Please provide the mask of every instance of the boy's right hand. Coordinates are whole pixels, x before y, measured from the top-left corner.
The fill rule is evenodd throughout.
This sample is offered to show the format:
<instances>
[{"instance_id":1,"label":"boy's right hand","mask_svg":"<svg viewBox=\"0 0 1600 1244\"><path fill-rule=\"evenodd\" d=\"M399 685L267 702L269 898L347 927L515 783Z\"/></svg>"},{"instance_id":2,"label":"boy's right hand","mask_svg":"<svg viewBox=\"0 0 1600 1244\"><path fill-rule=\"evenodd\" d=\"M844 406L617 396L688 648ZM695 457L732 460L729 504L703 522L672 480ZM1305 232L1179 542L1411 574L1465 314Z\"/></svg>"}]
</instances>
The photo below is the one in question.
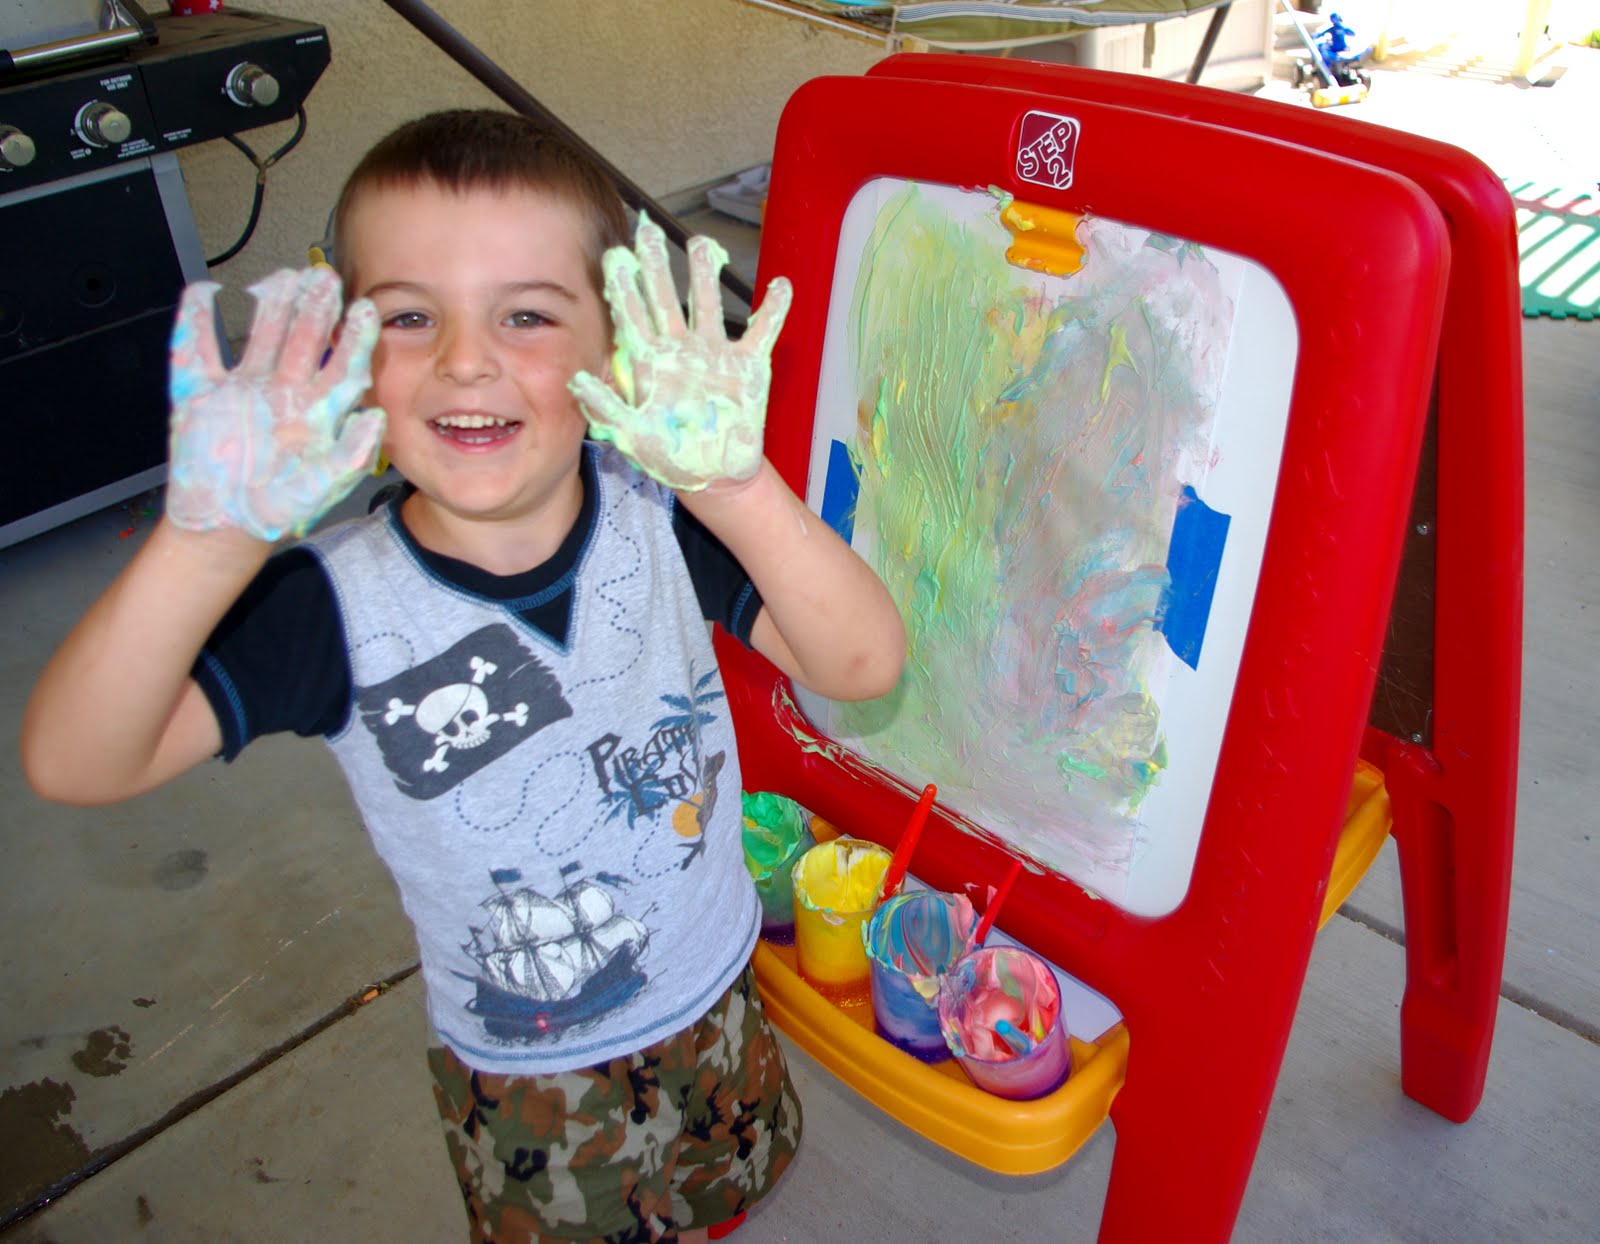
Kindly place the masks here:
<instances>
[{"instance_id":1,"label":"boy's right hand","mask_svg":"<svg viewBox=\"0 0 1600 1244\"><path fill-rule=\"evenodd\" d=\"M176 526L198 532L234 527L268 543L305 530L350 491L374 462L386 421L378 408L350 413L370 384L370 357L378 335L377 313L370 300L356 300L345 315L340 340L325 366L321 361L342 304L338 278L332 270L320 267L297 273L282 269L250 288L258 303L241 361L231 371L222 364L214 326L214 282L198 282L185 289L172 338L170 383L171 417L167 515Z\"/></svg>"}]
</instances>

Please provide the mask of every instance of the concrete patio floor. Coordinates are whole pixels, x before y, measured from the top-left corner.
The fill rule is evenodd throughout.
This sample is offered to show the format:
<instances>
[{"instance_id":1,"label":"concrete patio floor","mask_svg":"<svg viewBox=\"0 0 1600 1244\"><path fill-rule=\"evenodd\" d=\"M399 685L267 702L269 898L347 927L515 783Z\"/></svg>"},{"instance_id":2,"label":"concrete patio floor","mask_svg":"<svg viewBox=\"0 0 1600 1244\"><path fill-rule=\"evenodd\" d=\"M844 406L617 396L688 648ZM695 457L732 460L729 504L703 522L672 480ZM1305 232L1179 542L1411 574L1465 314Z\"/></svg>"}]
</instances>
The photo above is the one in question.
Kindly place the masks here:
<instances>
[{"instance_id":1,"label":"concrete patio floor","mask_svg":"<svg viewBox=\"0 0 1600 1244\"><path fill-rule=\"evenodd\" d=\"M0 807L4 807L0 1046L0 1232L9 1244L147 1239L169 1241L430 1240L459 1239L463 1221L420 1052L426 1037L411 934L327 753L292 737L263 740L233 765L208 764L163 790L114 809L48 806L26 790L14 756L22 705L47 654L147 532L150 518L121 505L0 552L0 601L9 640L0 656ZM1397 869L1389 849L1319 940L1235 1238L1240 1242L1329 1241L1484 1244L1506 1240L1585 1244L1600 1236L1600 848L1594 843L1600 787L1588 732L1600 620L1600 322L1524 320L1527 427L1527 605L1518 839L1503 997L1485 1100L1468 1124L1452 1125L1400 1094L1397 1015L1404 973ZM789 1046L806 1114L806 1141L791 1173L734 1238L745 1244L841 1240L1092 1240L1116 1138L1106 1127L1067 1166L1021 1180L974 1169L889 1120ZM1550 87L1384 72L1351 118L1413 129L1474 150L1500 173L1594 178L1600 174L1600 52L1573 51L1570 70ZM747 264L756 233L704 212L691 223L723 234ZM1196 1074L1218 1034L1196 1033ZM24 1218L15 1215L55 1189L54 1200ZM1312 229L1338 224L1311 211Z\"/></svg>"}]
</instances>

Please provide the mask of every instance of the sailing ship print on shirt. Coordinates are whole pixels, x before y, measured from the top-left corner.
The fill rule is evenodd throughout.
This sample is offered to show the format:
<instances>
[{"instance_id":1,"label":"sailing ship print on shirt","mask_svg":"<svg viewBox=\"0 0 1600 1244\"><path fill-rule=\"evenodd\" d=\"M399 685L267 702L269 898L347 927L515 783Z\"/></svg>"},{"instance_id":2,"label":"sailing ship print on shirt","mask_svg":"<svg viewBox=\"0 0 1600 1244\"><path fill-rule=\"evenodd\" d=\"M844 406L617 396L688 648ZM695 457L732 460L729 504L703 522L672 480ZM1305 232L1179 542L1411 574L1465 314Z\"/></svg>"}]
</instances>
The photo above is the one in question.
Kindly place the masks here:
<instances>
[{"instance_id":1,"label":"sailing ship print on shirt","mask_svg":"<svg viewBox=\"0 0 1600 1244\"><path fill-rule=\"evenodd\" d=\"M578 881L549 896L523 884L520 870L505 868L491 873L496 892L479 904L487 916L484 925L470 928L471 941L461 947L480 969L473 977L477 994L468 1006L490 1036L507 1043L528 1044L563 1036L610 1013L633 997L647 982L641 963L650 935L644 923L618 911L611 891L621 879L602 873ZM575 871L578 865L569 865L563 873Z\"/></svg>"},{"instance_id":2,"label":"sailing ship print on shirt","mask_svg":"<svg viewBox=\"0 0 1600 1244\"><path fill-rule=\"evenodd\" d=\"M655 719L641 745L628 745L617 732L606 732L586 749L596 785L595 827L626 821L626 830L607 832L606 867L628 873L597 871L587 874L577 861L562 866L558 890L526 884L521 869L506 867L491 872L494 892L478 904L485 918L468 926L469 940L460 946L477 970L455 974L473 983L475 994L465 1005L491 1039L507 1044L533 1045L572 1034L625 1006L649 984L646 959L651 933L644 921L623 911L631 890L650 895L652 880L686 870L701 854L717 801L718 777L728 757L722 750L704 755L702 728L718 719L708 706L724 696L716 669L692 679L690 695L665 694L659 698L669 712ZM636 913L648 920L650 908Z\"/></svg>"}]
</instances>

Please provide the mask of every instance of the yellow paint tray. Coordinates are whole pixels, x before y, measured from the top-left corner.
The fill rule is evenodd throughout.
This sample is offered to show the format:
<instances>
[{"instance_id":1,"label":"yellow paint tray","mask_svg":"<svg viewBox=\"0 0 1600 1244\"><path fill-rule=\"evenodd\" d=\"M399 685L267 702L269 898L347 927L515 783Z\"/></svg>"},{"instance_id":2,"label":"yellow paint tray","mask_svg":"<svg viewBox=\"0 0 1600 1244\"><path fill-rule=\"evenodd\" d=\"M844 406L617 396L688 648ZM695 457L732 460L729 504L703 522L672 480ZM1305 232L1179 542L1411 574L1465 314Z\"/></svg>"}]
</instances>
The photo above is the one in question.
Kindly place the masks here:
<instances>
[{"instance_id":1,"label":"yellow paint tray","mask_svg":"<svg viewBox=\"0 0 1600 1244\"><path fill-rule=\"evenodd\" d=\"M753 961L764 1004L772 1022L835 1075L900 1122L968 1161L1004 1174L1023 1175L1046 1171L1069 1159L1107 1117L1111 1103L1124 1081L1128 1040L1126 1027L1120 1022L1093 1044L1071 1038L1072 1074L1059 1090L1034 1101L1009 1101L975 1087L953 1058L931 1066L920 1061L875 1034L870 1003L837 1007L799 976L792 947L780 947L761 941Z\"/></svg>"},{"instance_id":2,"label":"yellow paint tray","mask_svg":"<svg viewBox=\"0 0 1600 1244\"><path fill-rule=\"evenodd\" d=\"M1126 1025L1117 1022L1093 1043L1069 1036L1073 1069L1068 1079L1056 1092L1030 1102L1002 1099L976 1087L953 1058L936 1064L923 1063L876 1034L870 1000L839 1005L819 993L799 975L794 947L777 945L759 941L753 962L764 1004L772 1022L836 1076L900 1122L968 1161L1004 1174L1027 1175L1051 1169L1069 1159L1107 1117L1113 1099L1124 1083L1128 1044ZM811 829L818 843L838 837L838 829L814 816Z\"/></svg>"},{"instance_id":3,"label":"yellow paint tray","mask_svg":"<svg viewBox=\"0 0 1600 1244\"><path fill-rule=\"evenodd\" d=\"M794 949L760 941L753 961L763 1000L772 1022L833 1074L901 1123L968 1161L1003 1174L1028 1175L1051 1169L1068 1160L1108 1117L1112 1103L1124 1082L1131 1036L1120 1021L1091 1043L1071 1037L1072 1073L1062 1088L1040 1099L1020 1102L999 1098L975 1087L953 1059L930 1065L919 1061L876 1034L869 1001L838 1006L811 987L798 973ZM1322 916L1323 923L1349 894L1391 830L1390 802L1381 770L1361 760L1356 771ZM815 818L812 831L819 842L837 835L834 828Z\"/></svg>"}]
</instances>

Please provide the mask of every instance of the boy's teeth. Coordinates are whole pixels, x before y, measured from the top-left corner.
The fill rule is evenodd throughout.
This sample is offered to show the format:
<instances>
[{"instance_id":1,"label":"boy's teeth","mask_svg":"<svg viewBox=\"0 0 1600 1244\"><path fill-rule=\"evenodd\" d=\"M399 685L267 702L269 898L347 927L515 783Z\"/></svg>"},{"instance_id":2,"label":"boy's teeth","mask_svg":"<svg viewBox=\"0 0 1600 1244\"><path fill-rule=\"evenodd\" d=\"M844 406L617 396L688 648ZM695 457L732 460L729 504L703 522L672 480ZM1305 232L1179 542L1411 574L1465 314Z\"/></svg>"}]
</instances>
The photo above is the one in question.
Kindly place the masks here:
<instances>
[{"instance_id":1,"label":"boy's teeth","mask_svg":"<svg viewBox=\"0 0 1600 1244\"><path fill-rule=\"evenodd\" d=\"M443 426L470 429L488 427L507 427L508 421L504 418L482 415L460 415L452 416L448 415L439 417L435 422Z\"/></svg>"}]
</instances>

